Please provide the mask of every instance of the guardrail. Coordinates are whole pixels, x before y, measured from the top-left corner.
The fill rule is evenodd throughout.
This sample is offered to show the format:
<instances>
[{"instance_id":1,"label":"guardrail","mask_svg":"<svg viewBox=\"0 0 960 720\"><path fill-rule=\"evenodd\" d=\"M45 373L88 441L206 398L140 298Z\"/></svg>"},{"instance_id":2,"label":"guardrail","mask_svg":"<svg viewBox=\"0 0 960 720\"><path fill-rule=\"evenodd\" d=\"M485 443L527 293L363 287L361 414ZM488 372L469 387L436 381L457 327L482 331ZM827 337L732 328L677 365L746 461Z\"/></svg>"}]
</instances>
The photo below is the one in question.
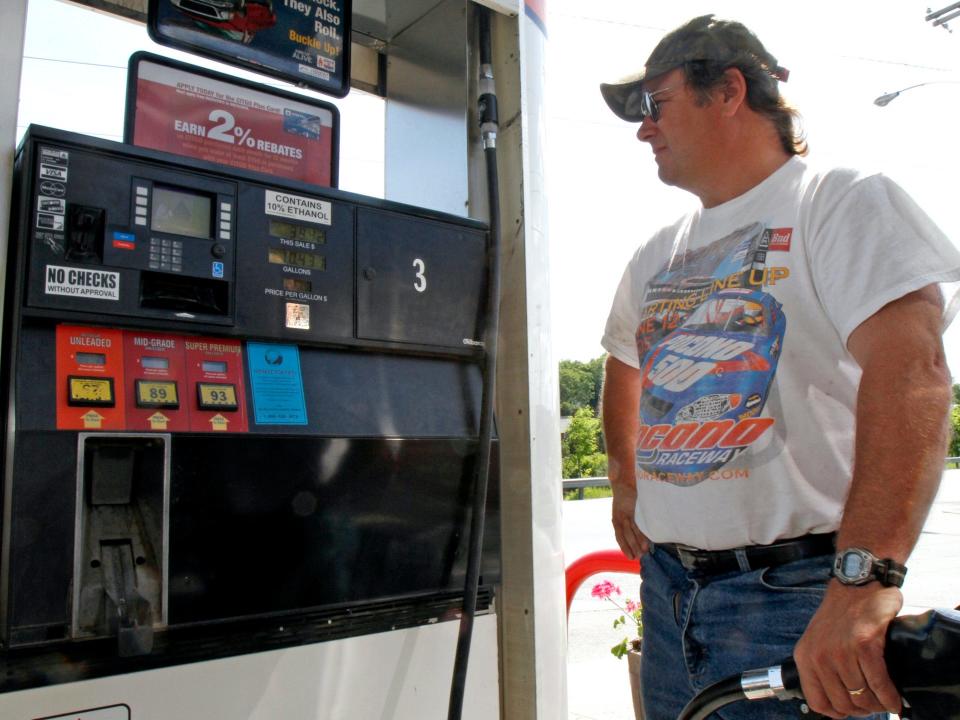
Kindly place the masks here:
<instances>
[{"instance_id":1,"label":"guardrail","mask_svg":"<svg viewBox=\"0 0 960 720\"><path fill-rule=\"evenodd\" d=\"M609 477L591 477L587 478L562 479L563 491L578 490L577 499L584 500L584 489L590 487L609 487ZM960 468L960 456L949 456L944 459L946 469L956 469Z\"/></svg>"},{"instance_id":2,"label":"guardrail","mask_svg":"<svg viewBox=\"0 0 960 720\"><path fill-rule=\"evenodd\" d=\"M563 485L563 491L576 490L578 491L577 499L584 500L584 489L590 487L609 487L609 477L593 477L588 478L565 479L562 481Z\"/></svg>"}]
</instances>

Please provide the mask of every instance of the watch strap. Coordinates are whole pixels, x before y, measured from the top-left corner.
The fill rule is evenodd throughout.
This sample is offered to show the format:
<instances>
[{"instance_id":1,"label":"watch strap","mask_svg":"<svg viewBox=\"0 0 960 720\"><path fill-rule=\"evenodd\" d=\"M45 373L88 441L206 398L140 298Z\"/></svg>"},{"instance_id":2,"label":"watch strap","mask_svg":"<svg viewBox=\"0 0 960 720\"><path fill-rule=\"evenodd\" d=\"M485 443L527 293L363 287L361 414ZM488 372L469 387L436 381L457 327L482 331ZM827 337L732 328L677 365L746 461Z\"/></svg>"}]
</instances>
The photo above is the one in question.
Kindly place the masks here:
<instances>
[{"instance_id":1,"label":"watch strap","mask_svg":"<svg viewBox=\"0 0 960 720\"><path fill-rule=\"evenodd\" d=\"M876 561L873 567L874 577L883 585L889 587L901 587L904 583L907 570L906 566L888 558L887 559Z\"/></svg>"}]
</instances>

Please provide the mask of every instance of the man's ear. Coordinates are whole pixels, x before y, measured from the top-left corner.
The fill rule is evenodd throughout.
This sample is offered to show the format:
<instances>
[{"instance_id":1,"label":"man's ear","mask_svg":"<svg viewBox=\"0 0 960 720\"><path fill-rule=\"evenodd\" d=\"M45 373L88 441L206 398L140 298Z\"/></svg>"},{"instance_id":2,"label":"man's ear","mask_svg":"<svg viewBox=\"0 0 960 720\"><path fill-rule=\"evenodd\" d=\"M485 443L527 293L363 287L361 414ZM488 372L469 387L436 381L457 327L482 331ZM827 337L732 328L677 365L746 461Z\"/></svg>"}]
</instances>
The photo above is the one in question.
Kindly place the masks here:
<instances>
[{"instance_id":1,"label":"man's ear","mask_svg":"<svg viewBox=\"0 0 960 720\"><path fill-rule=\"evenodd\" d=\"M738 68L733 67L727 69L724 73L724 81L719 90L719 98L723 106L725 111L732 115L739 109L746 100L747 90L746 80L743 74Z\"/></svg>"}]
</instances>

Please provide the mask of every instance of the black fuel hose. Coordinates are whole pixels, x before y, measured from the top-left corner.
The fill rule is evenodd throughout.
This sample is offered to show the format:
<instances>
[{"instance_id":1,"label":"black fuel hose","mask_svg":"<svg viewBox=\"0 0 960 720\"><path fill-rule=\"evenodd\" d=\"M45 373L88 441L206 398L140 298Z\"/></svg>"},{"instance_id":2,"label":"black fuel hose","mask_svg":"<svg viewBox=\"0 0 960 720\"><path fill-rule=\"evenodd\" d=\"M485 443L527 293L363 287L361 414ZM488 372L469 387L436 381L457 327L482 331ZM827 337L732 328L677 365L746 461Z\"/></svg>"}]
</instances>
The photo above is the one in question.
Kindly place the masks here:
<instances>
[{"instance_id":1,"label":"black fuel hose","mask_svg":"<svg viewBox=\"0 0 960 720\"><path fill-rule=\"evenodd\" d=\"M740 684L740 675L728 677L709 686L702 691L686 705L676 720L703 720L718 709L737 701L747 699Z\"/></svg>"},{"instance_id":2,"label":"black fuel hose","mask_svg":"<svg viewBox=\"0 0 960 720\"><path fill-rule=\"evenodd\" d=\"M692 699L682 711L677 720L704 720L717 710L740 700L752 700L775 698L779 700L802 699L799 676L795 663L792 659L787 659L780 665L746 672L723 679L707 687ZM812 719L824 717L812 712L807 717Z\"/></svg>"},{"instance_id":3,"label":"black fuel hose","mask_svg":"<svg viewBox=\"0 0 960 720\"><path fill-rule=\"evenodd\" d=\"M480 72L478 105L480 126L485 155L489 206L488 277L484 334L484 351L477 468L473 493L465 586L449 703L448 720L460 720L462 712L479 583L488 483L490 473L500 300L499 252L500 248L500 212L496 146L498 126L497 107L493 76L490 28L490 12L486 7L475 5L478 15Z\"/></svg>"}]
</instances>

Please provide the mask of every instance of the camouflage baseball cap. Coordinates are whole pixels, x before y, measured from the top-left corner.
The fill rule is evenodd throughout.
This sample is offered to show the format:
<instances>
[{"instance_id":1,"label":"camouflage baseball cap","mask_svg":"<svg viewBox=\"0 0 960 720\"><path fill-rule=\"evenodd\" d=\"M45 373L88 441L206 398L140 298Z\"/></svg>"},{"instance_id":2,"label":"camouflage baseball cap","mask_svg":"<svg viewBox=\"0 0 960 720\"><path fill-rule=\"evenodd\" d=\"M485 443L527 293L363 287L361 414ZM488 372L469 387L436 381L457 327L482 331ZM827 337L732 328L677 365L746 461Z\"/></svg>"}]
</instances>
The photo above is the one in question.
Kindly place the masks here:
<instances>
[{"instance_id":1,"label":"camouflage baseball cap","mask_svg":"<svg viewBox=\"0 0 960 720\"><path fill-rule=\"evenodd\" d=\"M695 18L664 36L654 49L640 72L609 84L601 84L600 89L607 104L618 117L629 122L640 122L643 118L640 110L644 79L656 77L691 61L714 61L728 66L743 65L760 65L775 80L787 81L789 71L778 65L777 60L763 46L759 39L741 23L717 19L712 14Z\"/></svg>"}]
</instances>

